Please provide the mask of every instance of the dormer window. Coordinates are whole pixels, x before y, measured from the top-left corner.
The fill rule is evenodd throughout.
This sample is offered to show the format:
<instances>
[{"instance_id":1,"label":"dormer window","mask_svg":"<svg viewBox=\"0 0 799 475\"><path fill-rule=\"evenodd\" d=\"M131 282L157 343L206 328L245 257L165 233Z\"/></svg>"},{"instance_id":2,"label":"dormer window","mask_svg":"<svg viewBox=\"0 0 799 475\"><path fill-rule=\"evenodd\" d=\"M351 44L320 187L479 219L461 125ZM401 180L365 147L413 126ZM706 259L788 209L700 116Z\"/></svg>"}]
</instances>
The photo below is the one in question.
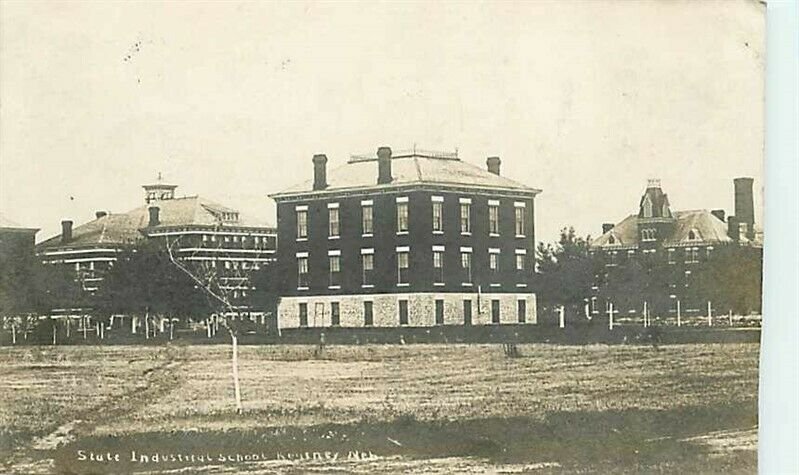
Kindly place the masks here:
<instances>
[{"instance_id":1,"label":"dormer window","mask_svg":"<svg viewBox=\"0 0 799 475\"><path fill-rule=\"evenodd\" d=\"M608 240L608 244L612 245L616 244L616 240L614 236L612 235L611 235Z\"/></svg>"},{"instance_id":2,"label":"dormer window","mask_svg":"<svg viewBox=\"0 0 799 475\"><path fill-rule=\"evenodd\" d=\"M691 229L688 234L687 238L689 241L693 241L700 240L700 235L697 229Z\"/></svg>"},{"instance_id":3,"label":"dormer window","mask_svg":"<svg viewBox=\"0 0 799 475\"><path fill-rule=\"evenodd\" d=\"M651 218L653 215L653 208L652 203L649 198L650 197L646 196L643 203L643 217L646 218Z\"/></svg>"}]
</instances>

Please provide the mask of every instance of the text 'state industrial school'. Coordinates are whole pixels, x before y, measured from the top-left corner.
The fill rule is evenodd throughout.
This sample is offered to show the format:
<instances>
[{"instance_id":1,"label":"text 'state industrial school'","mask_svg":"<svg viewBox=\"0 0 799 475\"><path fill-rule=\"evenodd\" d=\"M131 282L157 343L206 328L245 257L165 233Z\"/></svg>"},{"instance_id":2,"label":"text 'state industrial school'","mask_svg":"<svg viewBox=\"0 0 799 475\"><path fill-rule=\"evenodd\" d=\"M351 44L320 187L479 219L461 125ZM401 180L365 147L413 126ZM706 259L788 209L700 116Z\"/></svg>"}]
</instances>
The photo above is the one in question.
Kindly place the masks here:
<instances>
[{"instance_id":1,"label":"text 'state industrial school'","mask_svg":"<svg viewBox=\"0 0 799 475\"><path fill-rule=\"evenodd\" d=\"M447 324L536 323L536 297L532 289L535 245L534 198L541 191L501 176L499 157L488 157L485 170L461 161L456 154L413 150L396 152L381 146L375 156L352 156L345 165L328 170L326 155L313 156L313 179L271 196L277 202L278 252L278 273L283 283L277 319L281 328L338 326L347 327L429 326Z\"/></svg>"}]
</instances>

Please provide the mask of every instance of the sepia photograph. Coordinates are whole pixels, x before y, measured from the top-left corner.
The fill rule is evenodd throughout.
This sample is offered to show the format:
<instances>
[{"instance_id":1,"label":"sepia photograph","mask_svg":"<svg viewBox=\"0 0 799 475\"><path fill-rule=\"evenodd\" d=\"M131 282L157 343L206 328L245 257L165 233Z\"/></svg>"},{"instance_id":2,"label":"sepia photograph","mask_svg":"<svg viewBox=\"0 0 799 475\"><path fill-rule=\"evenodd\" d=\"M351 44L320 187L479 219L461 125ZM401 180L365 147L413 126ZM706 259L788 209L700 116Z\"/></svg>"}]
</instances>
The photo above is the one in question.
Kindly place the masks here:
<instances>
[{"instance_id":1,"label":"sepia photograph","mask_svg":"<svg viewBox=\"0 0 799 475\"><path fill-rule=\"evenodd\" d=\"M759 374L763 301L766 4L759 0L466 2L49 1L0 3L0 473L20 474L589 473L758 473Z\"/></svg>"}]
</instances>

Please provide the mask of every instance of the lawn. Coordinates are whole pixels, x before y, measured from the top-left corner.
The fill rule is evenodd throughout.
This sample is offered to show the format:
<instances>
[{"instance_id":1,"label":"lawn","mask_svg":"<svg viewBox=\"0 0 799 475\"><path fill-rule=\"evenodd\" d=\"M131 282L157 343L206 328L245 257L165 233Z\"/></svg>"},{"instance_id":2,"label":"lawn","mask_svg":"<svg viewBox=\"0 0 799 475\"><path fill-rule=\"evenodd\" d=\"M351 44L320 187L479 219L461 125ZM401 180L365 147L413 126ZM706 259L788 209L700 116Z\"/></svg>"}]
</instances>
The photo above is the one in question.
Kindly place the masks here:
<instances>
[{"instance_id":1,"label":"lawn","mask_svg":"<svg viewBox=\"0 0 799 475\"><path fill-rule=\"evenodd\" d=\"M706 344L662 346L565 346L521 345L521 358L506 358L499 345L328 346L322 358L314 358L312 346L241 346L240 369L245 413L235 415L228 346L0 348L0 384L5 388L0 423L6 471L27 473L69 470L103 472L177 470L188 467L203 473L341 471L362 473L496 471L550 473L660 472L681 473L755 473L758 344ZM79 460L77 453L119 452L129 460L131 448L142 454L189 454L210 452L213 460L120 463ZM245 454L259 457L257 462L237 460Z\"/></svg>"}]
</instances>

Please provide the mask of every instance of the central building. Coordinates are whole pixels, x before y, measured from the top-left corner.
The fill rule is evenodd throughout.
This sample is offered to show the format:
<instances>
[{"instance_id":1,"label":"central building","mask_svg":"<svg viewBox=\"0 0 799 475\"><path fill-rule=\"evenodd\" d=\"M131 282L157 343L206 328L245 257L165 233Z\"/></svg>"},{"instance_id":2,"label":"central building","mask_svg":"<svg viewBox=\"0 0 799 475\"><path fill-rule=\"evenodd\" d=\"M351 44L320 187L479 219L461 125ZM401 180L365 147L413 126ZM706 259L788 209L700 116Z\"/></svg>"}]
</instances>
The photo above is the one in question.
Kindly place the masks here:
<instances>
[{"instance_id":1,"label":"central building","mask_svg":"<svg viewBox=\"0 0 799 475\"><path fill-rule=\"evenodd\" d=\"M500 157L488 157L485 169L461 161L455 153L424 152L416 150L392 153L390 147L379 147L376 156L352 156L345 165L328 170L326 155L313 156L313 179L271 196L277 203L278 235L278 271L283 283L278 311L279 328L324 327L418 327L443 325L536 324L536 297L532 288L535 246L534 199L540 191L500 175Z\"/></svg>"}]
</instances>

